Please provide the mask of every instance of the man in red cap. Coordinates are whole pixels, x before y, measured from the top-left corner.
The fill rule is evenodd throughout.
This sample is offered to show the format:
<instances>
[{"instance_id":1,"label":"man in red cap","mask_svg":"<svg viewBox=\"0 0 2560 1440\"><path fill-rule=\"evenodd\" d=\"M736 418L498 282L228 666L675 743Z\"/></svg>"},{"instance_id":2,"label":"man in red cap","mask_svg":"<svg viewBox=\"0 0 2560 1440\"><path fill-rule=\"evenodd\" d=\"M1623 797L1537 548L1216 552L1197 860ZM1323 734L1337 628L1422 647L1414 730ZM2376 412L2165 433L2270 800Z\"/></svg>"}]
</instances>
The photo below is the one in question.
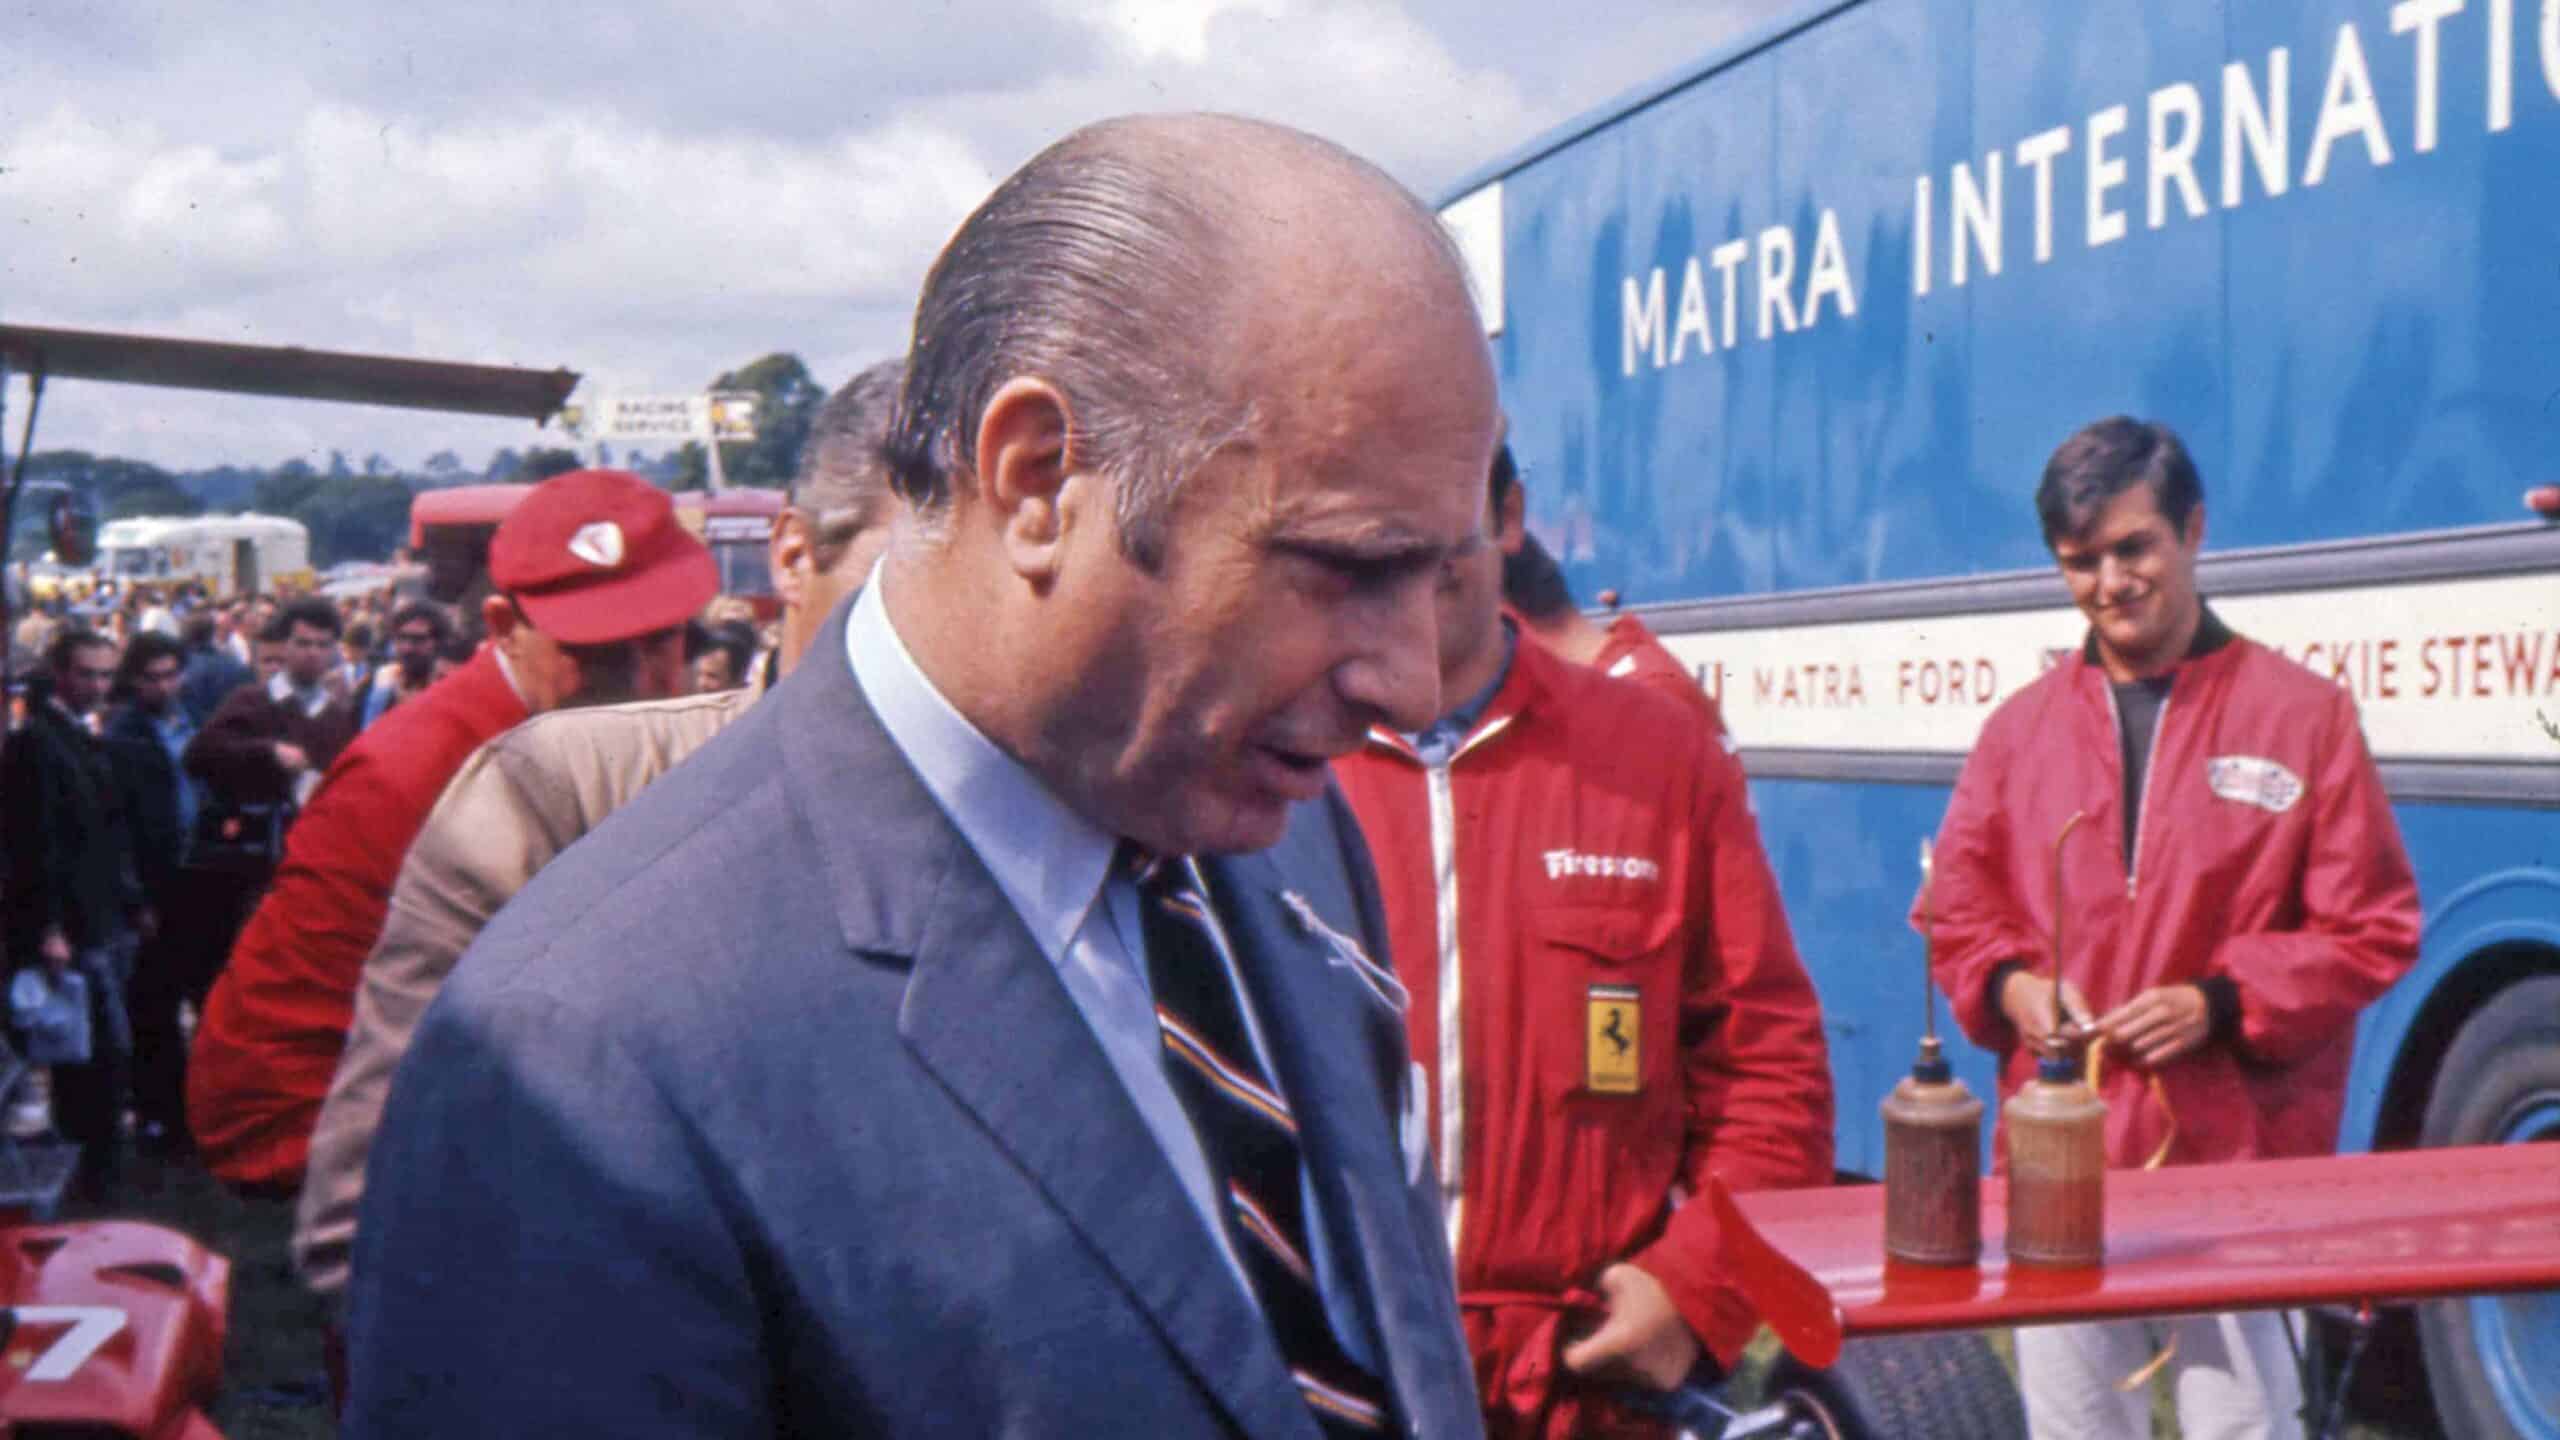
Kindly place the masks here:
<instances>
[{"instance_id":1,"label":"man in red cap","mask_svg":"<svg viewBox=\"0 0 2560 1440\"><path fill-rule=\"evenodd\" d=\"M535 714L568 706L671 695L683 683L682 626L717 593L716 566L704 545L681 527L666 494L626 471L584 470L553 477L530 492L496 530L487 561L495 590L482 609L489 640L466 666L364 732L342 755L293 829L274 884L242 933L196 1033L188 1082L187 1114L203 1160L217 1176L240 1187L289 1191L300 1183L312 1130L342 1050L362 965L384 923L390 890L412 840L451 776L480 744Z\"/></svg>"}]
</instances>

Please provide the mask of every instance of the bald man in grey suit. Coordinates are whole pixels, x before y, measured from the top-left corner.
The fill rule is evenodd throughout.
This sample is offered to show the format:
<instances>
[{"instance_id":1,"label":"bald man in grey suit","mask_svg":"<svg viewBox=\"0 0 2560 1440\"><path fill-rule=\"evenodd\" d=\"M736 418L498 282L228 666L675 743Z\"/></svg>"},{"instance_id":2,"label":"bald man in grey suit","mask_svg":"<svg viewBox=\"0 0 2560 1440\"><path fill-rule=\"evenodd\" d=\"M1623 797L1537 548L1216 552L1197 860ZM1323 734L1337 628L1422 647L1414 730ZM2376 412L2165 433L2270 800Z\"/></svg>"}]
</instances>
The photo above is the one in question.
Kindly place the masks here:
<instances>
[{"instance_id":1,"label":"bald man in grey suit","mask_svg":"<svg viewBox=\"0 0 2560 1440\"><path fill-rule=\"evenodd\" d=\"M889 457L910 518L872 581L768 700L547 869L464 956L399 1074L374 1153L351 1283L349 1434L1471 1436L1479 1427L1370 863L1326 768L1376 724L1416 730L1438 713L1434 588L1444 560L1477 543L1496 423L1493 376L1457 261L1430 214L1372 167L1303 134L1198 115L1105 122L1037 156L965 221L927 279ZM1233 1039L1204 1049L1200 994Z\"/></svg>"}]
</instances>

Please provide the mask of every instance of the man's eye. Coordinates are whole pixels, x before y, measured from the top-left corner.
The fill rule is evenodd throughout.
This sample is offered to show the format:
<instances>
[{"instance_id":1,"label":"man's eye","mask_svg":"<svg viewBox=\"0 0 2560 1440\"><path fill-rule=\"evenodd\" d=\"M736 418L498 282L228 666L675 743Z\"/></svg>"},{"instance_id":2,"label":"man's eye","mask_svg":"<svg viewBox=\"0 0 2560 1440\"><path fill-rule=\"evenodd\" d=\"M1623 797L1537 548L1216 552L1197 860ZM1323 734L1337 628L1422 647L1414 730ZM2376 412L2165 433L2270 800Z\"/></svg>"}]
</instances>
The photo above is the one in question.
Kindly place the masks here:
<instances>
[{"instance_id":1,"label":"man's eye","mask_svg":"<svg viewBox=\"0 0 2560 1440\"><path fill-rule=\"evenodd\" d=\"M1437 576L1443 567L1441 559L1429 556L1400 555L1392 557L1360 559L1347 563L1344 573L1358 589L1372 592L1390 589L1416 576L1423 575Z\"/></svg>"},{"instance_id":2,"label":"man's eye","mask_svg":"<svg viewBox=\"0 0 2560 1440\"><path fill-rule=\"evenodd\" d=\"M1327 551L1307 553L1303 557L1329 580L1350 588L1363 588L1377 583L1385 565L1376 558Z\"/></svg>"}]
</instances>

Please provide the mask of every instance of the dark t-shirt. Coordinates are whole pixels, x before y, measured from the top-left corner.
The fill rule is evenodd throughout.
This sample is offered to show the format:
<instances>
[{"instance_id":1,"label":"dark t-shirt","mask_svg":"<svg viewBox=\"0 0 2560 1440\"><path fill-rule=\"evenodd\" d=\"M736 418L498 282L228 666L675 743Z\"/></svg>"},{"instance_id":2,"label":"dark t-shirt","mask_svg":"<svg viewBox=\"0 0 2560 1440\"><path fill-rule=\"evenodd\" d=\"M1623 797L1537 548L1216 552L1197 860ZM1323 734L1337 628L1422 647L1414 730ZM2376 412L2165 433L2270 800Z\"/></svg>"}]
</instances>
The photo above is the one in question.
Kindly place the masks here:
<instances>
[{"instance_id":1,"label":"dark t-shirt","mask_svg":"<svg viewBox=\"0 0 2560 1440\"><path fill-rule=\"evenodd\" d=\"M2128 875L2132 874L2146 774L2158 721L2171 689L2175 675L2171 674L2112 684L2122 753L2124 833L2123 850Z\"/></svg>"}]
</instances>

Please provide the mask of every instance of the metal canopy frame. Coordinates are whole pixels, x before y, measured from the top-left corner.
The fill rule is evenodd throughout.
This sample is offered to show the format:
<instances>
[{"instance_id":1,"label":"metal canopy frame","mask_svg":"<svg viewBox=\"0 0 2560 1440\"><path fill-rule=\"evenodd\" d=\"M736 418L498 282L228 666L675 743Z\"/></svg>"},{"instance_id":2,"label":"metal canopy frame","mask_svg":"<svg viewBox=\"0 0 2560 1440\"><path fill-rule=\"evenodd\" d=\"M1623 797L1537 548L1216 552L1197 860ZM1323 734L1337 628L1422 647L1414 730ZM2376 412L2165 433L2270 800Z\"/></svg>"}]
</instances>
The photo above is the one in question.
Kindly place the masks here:
<instances>
[{"instance_id":1,"label":"metal canopy frame","mask_svg":"<svg viewBox=\"0 0 2560 1440\"><path fill-rule=\"evenodd\" d=\"M89 331L0 325L0 360L12 370L50 379L79 379L496 416L543 422L560 409L580 378L576 372L421 360L281 346L252 345Z\"/></svg>"},{"instance_id":2,"label":"metal canopy frame","mask_svg":"<svg viewBox=\"0 0 2560 1440\"><path fill-rule=\"evenodd\" d=\"M13 535L17 503L45 386L51 379L76 379L513 418L543 423L559 411L582 377L564 367L548 370L411 359L344 352L42 327L0 325L0 419L5 417L5 384L13 371L29 376L30 406L16 465L8 466L3 437L0 445L0 547ZM9 683L11 610L5 584L0 584L0 694Z\"/></svg>"}]
</instances>

